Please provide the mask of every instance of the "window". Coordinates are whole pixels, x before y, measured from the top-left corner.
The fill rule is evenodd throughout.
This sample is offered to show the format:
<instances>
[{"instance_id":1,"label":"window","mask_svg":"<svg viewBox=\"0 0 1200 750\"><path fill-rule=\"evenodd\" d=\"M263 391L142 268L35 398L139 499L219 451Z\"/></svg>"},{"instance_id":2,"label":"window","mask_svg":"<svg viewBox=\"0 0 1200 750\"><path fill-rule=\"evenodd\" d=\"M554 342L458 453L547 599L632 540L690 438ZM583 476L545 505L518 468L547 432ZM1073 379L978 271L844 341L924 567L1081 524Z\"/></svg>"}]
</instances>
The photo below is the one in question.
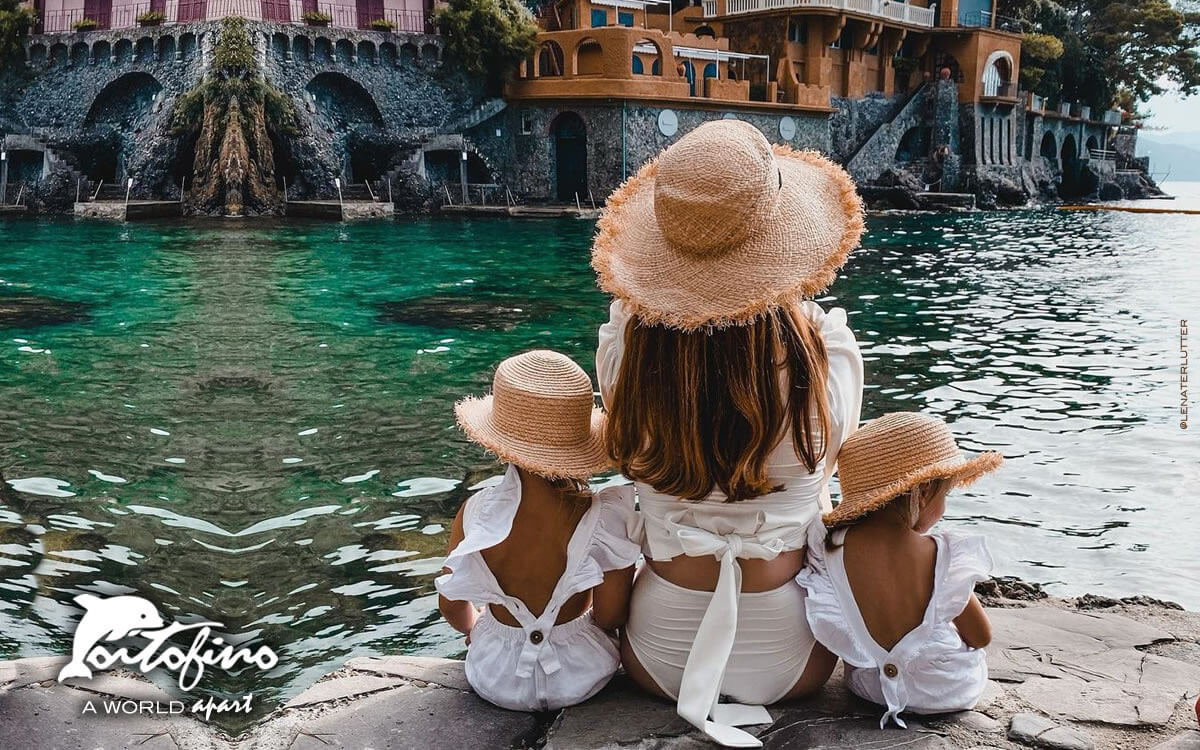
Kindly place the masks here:
<instances>
[{"instance_id":1,"label":"window","mask_svg":"<svg viewBox=\"0 0 1200 750\"><path fill-rule=\"evenodd\" d=\"M634 74L644 74L644 66L642 60L635 54L632 58L631 69Z\"/></svg>"},{"instance_id":2,"label":"window","mask_svg":"<svg viewBox=\"0 0 1200 750\"><path fill-rule=\"evenodd\" d=\"M525 109L521 114L521 135L531 135L533 132L533 118L532 113Z\"/></svg>"},{"instance_id":3,"label":"window","mask_svg":"<svg viewBox=\"0 0 1200 750\"><path fill-rule=\"evenodd\" d=\"M607 12L602 9L591 9L591 27L602 27L607 25Z\"/></svg>"},{"instance_id":4,"label":"window","mask_svg":"<svg viewBox=\"0 0 1200 750\"><path fill-rule=\"evenodd\" d=\"M622 12L618 11L618 24L627 27L633 27L634 23L634 14L631 12Z\"/></svg>"},{"instance_id":5,"label":"window","mask_svg":"<svg viewBox=\"0 0 1200 750\"><path fill-rule=\"evenodd\" d=\"M788 28L788 40L791 42L807 44L807 23L802 21L790 20Z\"/></svg>"}]
</instances>

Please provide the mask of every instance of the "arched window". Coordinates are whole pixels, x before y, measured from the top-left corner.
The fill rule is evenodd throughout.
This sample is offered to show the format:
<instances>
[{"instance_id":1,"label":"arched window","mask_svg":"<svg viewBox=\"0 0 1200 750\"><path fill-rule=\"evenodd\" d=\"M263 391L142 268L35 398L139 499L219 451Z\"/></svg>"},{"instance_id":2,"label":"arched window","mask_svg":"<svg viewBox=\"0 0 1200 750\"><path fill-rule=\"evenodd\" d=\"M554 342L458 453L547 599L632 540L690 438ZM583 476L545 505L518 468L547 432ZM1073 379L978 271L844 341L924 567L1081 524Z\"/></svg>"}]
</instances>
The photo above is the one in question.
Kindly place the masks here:
<instances>
[{"instance_id":1,"label":"arched window","mask_svg":"<svg viewBox=\"0 0 1200 750\"><path fill-rule=\"evenodd\" d=\"M1001 51L993 54L985 67L982 80L983 86L983 96L992 97L1006 97L1015 95L1011 85L1012 71L1012 59L1007 57L1007 53Z\"/></svg>"}]
</instances>

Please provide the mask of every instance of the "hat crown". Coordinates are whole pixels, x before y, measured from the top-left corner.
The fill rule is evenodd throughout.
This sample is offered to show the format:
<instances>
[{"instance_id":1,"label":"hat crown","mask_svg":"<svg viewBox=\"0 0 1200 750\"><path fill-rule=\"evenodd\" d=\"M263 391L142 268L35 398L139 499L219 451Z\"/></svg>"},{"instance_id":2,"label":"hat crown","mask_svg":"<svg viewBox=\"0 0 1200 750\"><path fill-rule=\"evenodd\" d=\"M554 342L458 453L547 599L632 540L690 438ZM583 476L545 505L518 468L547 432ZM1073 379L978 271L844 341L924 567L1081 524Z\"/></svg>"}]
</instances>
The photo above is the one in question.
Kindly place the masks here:
<instances>
[{"instance_id":1,"label":"hat crown","mask_svg":"<svg viewBox=\"0 0 1200 750\"><path fill-rule=\"evenodd\" d=\"M758 129L747 123L735 120L719 120L700 125L665 151L659 159L654 188L654 204L656 220L666 240L681 251L701 257L716 255L735 248L744 242L776 206L781 183L780 171L770 144Z\"/></svg>"},{"instance_id":2,"label":"hat crown","mask_svg":"<svg viewBox=\"0 0 1200 750\"><path fill-rule=\"evenodd\" d=\"M493 380L493 419L496 426L506 434L525 443L561 446L582 444L590 439L594 397L590 378L575 362L561 353L545 350L534 350L504 360L498 367Z\"/></svg>"},{"instance_id":3,"label":"hat crown","mask_svg":"<svg viewBox=\"0 0 1200 750\"><path fill-rule=\"evenodd\" d=\"M838 471L843 497L869 494L878 491L903 478L929 466L960 460L962 457L949 426L939 418L915 413L893 413L872 420L854 433L844 442L838 456Z\"/></svg>"}]
</instances>

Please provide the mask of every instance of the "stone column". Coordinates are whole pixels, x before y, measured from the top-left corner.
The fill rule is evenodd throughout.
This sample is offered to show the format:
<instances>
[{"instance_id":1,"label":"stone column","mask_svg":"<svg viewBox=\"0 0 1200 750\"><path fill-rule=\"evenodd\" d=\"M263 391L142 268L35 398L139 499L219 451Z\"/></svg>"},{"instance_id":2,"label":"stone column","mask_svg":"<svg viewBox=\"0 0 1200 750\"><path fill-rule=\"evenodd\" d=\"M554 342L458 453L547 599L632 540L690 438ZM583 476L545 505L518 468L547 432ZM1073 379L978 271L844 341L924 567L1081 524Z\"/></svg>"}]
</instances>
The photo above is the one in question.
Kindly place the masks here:
<instances>
[{"instance_id":1,"label":"stone column","mask_svg":"<svg viewBox=\"0 0 1200 750\"><path fill-rule=\"evenodd\" d=\"M942 175L939 190L943 192L951 192L957 190L959 186L962 160L957 85L952 81L936 81L932 83L933 111L933 123L931 141L931 148L936 152L942 150Z\"/></svg>"}]
</instances>

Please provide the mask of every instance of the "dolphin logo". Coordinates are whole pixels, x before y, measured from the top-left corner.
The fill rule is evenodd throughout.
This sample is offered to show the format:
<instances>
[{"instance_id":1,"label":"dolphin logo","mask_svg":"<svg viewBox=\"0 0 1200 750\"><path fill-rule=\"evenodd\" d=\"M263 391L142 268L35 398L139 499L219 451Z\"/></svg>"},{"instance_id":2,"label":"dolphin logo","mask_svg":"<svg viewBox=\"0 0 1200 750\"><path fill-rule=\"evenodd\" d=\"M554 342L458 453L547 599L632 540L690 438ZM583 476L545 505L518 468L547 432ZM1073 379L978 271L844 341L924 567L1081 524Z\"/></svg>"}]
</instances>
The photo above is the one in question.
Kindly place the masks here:
<instances>
[{"instance_id":1,"label":"dolphin logo","mask_svg":"<svg viewBox=\"0 0 1200 750\"><path fill-rule=\"evenodd\" d=\"M98 642L119 640L132 633L164 627L164 623L153 603L141 597L128 595L111 597L104 599L84 592L73 600L86 610L75 631L71 661L63 667L58 676L58 682L74 677L91 678L93 674L84 661Z\"/></svg>"}]
</instances>

